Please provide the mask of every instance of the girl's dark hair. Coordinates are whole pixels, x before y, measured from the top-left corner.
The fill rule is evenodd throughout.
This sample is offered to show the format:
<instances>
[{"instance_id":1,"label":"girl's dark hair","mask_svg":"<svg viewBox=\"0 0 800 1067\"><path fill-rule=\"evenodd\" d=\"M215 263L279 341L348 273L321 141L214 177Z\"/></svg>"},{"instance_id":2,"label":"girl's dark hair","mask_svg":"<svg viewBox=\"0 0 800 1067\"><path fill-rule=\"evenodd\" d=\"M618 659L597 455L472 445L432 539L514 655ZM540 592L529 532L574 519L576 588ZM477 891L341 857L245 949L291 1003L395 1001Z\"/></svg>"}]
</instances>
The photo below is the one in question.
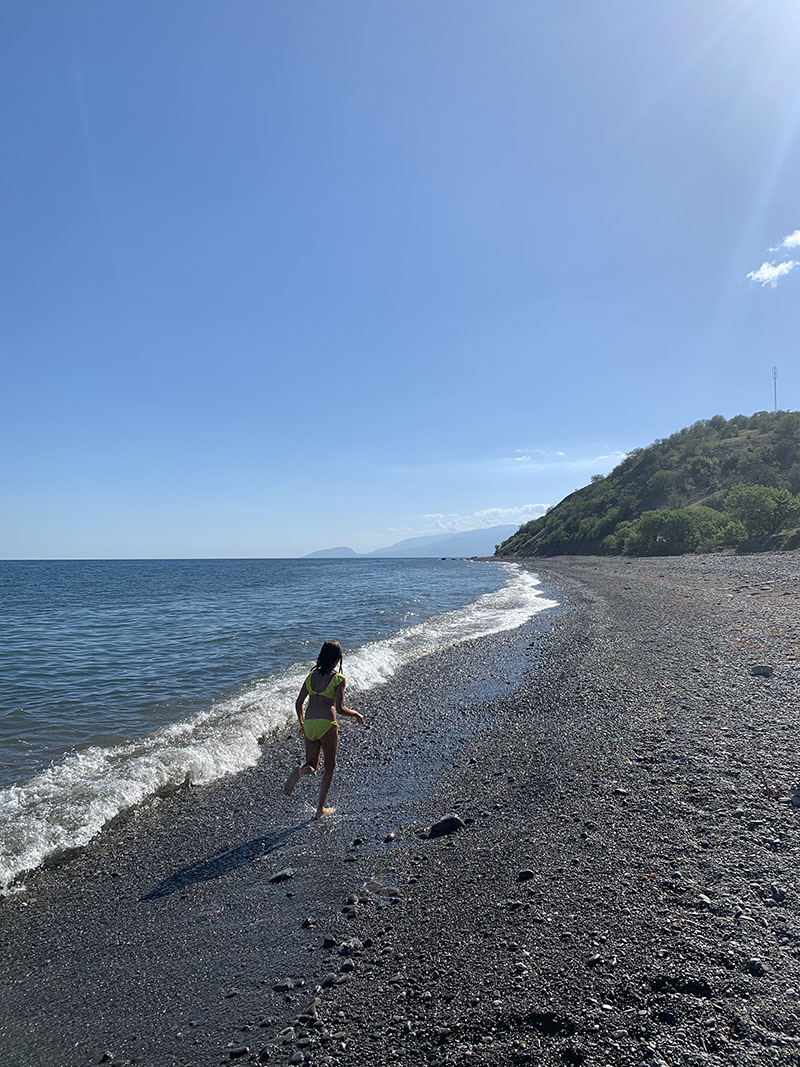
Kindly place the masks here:
<instances>
[{"instance_id":1,"label":"girl's dark hair","mask_svg":"<svg viewBox=\"0 0 800 1067\"><path fill-rule=\"evenodd\" d=\"M324 674L331 673L336 670L337 666L341 665L343 654L342 648L339 642L334 640L326 640L323 644L317 659L315 669Z\"/></svg>"}]
</instances>

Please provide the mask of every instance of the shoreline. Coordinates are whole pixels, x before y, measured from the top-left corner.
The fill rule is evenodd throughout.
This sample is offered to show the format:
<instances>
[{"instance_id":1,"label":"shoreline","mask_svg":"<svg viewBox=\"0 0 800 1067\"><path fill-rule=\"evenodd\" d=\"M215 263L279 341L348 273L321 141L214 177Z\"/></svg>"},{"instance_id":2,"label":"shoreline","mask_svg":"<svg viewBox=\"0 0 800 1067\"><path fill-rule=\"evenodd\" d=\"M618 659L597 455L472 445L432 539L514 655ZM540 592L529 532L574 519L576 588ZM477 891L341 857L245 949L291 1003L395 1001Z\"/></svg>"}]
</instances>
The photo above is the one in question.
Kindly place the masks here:
<instances>
[{"instance_id":1,"label":"shoreline","mask_svg":"<svg viewBox=\"0 0 800 1067\"><path fill-rule=\"evenodd\" d=\"M431 1063L800 1063L800 935L795 888L797 817L785 791L799 777L793 737L797 679L799 559L766 557L624 560L575 557L526 561L564 605L518 629L435 654L358 703L373 723L362 735L346 727L333 795L337 816L312 825L313 780L284 805L277 798L296 740L276 740L256 767L231 779L166 798L108 829L77 857L32 877L28 894L0 904L0 1048L9 1067L98 1063L195 1064L238 1062ZM451 811L468 824L453 836L427 840L421 830ZM749 675L755 661L776 664L771 679ZM295 871L284 883L268 880L285 867ZM309 1007L294 1035L280 1036ZM332 973L336 983L313 992Z\"/></svg>"},{"instance_id":2,"label":"shoreline","mask_svg":"<svg viewBox=\"0 0 800 1067\"><path fill-rule=\"evenodd\" d=\"M146 722L153 708L127 718L126 705L141 672L149 676L159 659L153 645L147 669L142 662L143 648L135 652L129 671L119 679L118 723L109 720L116 698L108 693L107 705L91 735L85 733L84 715L61 705L51 740L47 714L32 709L28 728L25 709L7 716L11 740L6 754L0 737L0 898L16 891L28 871L85 845L95 834L131 809L197 780L205 785L257 764L264 753L263 743L294 720L293 701L310 664L308 640L298 646L299 620L287 619L288 633L264 658L264 670L250 662L245 679L217 686L214 657L202 675L212 685L206 698L158 704L154 722ZM351 694L357 696L359 679L369 688L388 678L405 661L412 661L459 635L465 638L490 626L505 604L528 599L525 573L509 565L443 567L424 559L421 572L413 560L413 574L395 566L360 565L360 575L345 590L353 609L368 592L364 621L346 615L354 627L346 654ZM190 637L182 658L203 654L203 615L196 626L183 625ZM226 605L238 583L229 581L227 593L217 590L217 605L223 631L236 613ZM301 598L308 585L291 573L260 576L280 583L275 602L279 606L287 581L294 581ZM223 640L228 660L250 656L256 633L247 632L242 653L231 652L232 632ZM22 706L25 688L47 688L43 679L35 685L19 678L11 682ZM166 690L175 685L176 664L168 654L163 683ZM24 759L9 780L16 753L22 749L38 761L26 769ZM272 605L260 633L274 634L278 608ZM64 638L55 641L56 656L66 671ZM89 684L87 696L90 706L99 693ZM81 645L70 652L81 662ZM505 623L512 626L520 617L512 614ZM248 619L255 610L253 604L245 611ZM120 648L131 640L120 638ZM74 731L67 723L76 718Z\"/></svg>"}]
</instances>

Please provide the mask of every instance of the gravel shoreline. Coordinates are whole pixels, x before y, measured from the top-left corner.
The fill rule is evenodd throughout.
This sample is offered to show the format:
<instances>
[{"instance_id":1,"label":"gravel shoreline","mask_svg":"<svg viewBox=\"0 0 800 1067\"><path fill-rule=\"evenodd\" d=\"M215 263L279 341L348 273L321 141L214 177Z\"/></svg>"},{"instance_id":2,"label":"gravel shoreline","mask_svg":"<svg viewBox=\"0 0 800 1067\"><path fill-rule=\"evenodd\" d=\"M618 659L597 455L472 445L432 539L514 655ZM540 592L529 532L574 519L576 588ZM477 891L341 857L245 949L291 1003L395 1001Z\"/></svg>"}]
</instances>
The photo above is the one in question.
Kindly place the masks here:
<instances>
[{"instance_id":1,"label":"gravel shoreline","mask_svg":"<svg viewBox=\"0 0 800 1067\"><path fill-rule=\"evenodd\" d=\"M91 1064L210 1064L256 1062L330 1064L800 1064L800 928L796 887L798 822L789 789L800 777L795 711L800 659L799 557L767 555L634 560L567 558L530 562L564 606L511 633L461 646L426 660L357 704L373 725L361 734L344 726L342 756L332 798L339 811L328 823L311 824L313 788L283 804L274 796L297 745L293 738L274 742L257 768L223 783L166 798L111 828L59 869L34 875L28 895L0 904L0 1048L9 1067ZM427 838L423 829L450 812L466 823L456 833ZM770 677L750 673L760 663L775 669ZM286 868L294 873L281 883L269 879Z\"/></svg>"}]
</instances>

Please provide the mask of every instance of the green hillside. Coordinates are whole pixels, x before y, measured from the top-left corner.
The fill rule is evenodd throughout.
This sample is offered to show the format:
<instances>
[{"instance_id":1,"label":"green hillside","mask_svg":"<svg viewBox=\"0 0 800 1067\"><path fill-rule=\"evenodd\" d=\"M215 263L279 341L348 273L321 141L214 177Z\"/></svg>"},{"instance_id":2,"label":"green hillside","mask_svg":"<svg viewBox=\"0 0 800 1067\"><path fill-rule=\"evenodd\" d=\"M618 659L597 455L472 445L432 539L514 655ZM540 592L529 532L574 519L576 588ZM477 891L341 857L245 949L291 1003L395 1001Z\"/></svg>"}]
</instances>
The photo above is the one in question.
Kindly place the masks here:
<instances>
[{"instance_id":1,"label":"green hillside","mask_svg":"<svg viewBox=\"0 0 800 1067\"><path fill-rule=\"evenodd\" d=\"M607 477L593 476L592 483L573 493L541 517L524 525L497 548L497 555L505 557L547 556L565 554L667 555L734 547L753 549L796 548L800 540L800 412L760 412L748 417L741 415L728 420L721 416L701 421L647 447L634 450Z\"/></svg>"}]
</instances>

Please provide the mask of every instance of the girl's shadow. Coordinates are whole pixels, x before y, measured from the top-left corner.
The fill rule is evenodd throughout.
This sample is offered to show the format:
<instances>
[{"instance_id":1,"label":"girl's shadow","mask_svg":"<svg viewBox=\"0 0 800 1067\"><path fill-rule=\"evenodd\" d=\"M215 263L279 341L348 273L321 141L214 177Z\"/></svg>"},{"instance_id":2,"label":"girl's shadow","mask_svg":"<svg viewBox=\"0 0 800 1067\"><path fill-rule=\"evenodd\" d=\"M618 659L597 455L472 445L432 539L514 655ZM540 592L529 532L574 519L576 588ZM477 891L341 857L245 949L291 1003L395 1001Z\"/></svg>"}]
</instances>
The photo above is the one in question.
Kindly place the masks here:
<instances>
[{"instance_id":1,"label":"girl's shadow","mask_svg":"<svg viewBox=\"0 0 800 1067\"><path fill-rule=\"evenodd\" d=\"M147 901L162 898L184 889L192 884L212 880L239 868L250 864L257 859L270 853L282 845L289 839L312 823L314 819L308 819L297 825L269 836L256 838L244 844L228 849L223 848L206 859L199 861L176 872L163 881L140 900Z\"/></svg>"}]
</instances>

